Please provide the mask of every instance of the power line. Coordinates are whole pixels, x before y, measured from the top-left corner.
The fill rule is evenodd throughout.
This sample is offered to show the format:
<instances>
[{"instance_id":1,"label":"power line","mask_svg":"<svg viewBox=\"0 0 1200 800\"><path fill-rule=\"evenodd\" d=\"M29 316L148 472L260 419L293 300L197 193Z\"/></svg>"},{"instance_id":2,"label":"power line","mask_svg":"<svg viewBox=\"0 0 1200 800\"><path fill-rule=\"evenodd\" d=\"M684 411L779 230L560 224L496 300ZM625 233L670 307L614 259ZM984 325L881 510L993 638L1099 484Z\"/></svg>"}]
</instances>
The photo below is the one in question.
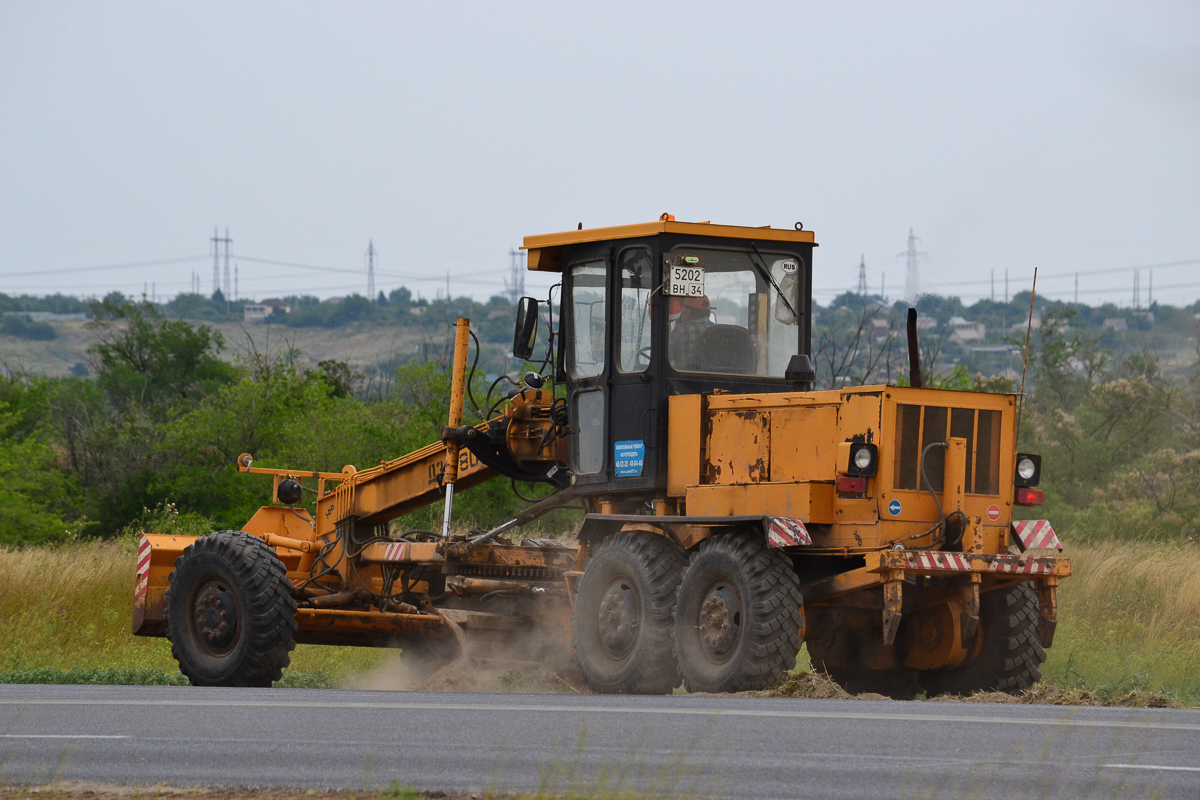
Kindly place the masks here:
<instances>
[{"instance_id":1,"label":"power line","mask_svg":"<svg viewBox=\"0 0 1200 800\"><path fill-rule=\"evenodd\" d=\"M0 278L37 277L47 275L64 274L153 266L192 262L207 260L209 255L202 256L189 256L134 262L117 263L84 267L76 267L13 273L4 273Z\"/></svg>"},{"instance_id":2,"label":"power line","mask_svg":"<svg viewBox=\"0 0 1200 800\"><path fill-rule=\"evenodd\" d=\"M1152 264L1078 271L1043 275L1039 273L1039 283L1045 280L1073 278L1080 275L1085 276L1131 272L1146 269L1167 268L1200 264L1200 258L1194 258L1185 260ZM988 280L971 280L969 281L961 281L939 282L939 286L974 286L987 284ZM1032 280L1032 274L1017 277L1013 279L1020 281Z\"/></svg>"}]
</instances>

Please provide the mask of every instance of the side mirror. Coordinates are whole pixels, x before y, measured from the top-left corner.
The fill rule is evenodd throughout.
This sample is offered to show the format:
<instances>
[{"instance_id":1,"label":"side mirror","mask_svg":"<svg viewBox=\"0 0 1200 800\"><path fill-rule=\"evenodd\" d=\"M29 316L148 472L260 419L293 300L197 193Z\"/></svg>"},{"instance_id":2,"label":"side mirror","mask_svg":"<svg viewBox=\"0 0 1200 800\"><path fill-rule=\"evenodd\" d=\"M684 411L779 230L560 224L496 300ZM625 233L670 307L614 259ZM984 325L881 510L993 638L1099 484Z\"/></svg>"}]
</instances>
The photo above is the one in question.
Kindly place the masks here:
<instances>
[{"instance_id":1,"label":"side mirror","mask_svg":"<svg viewBox=\"0 0 1200 800\"><path fill-rule=\"evenodd\" d=\"M512 351L514 357L523 360L529 360L533 355L536 338L539 316L539 304L536 299L529 297L522 297L518 303L517 310Z\"/></svg>"}]
</instances>

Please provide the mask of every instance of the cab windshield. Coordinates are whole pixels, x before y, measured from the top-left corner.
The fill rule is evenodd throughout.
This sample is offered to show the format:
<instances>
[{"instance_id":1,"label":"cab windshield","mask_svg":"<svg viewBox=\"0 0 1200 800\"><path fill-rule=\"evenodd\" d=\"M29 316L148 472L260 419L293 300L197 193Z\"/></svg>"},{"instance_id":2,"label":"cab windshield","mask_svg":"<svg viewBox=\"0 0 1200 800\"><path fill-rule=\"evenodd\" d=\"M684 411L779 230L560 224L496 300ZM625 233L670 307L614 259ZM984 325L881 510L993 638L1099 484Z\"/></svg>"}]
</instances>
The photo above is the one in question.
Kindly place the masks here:
<instances>
[{"instance_id":1,"label":"cab windshield","mask_svg":"<svg viewBox=\"0 0 1200 800\"><path fill-rule=\"evenodd\" d=\"M798 255L789 253L680 246L666 256L668 272L671 264L697 264L703 270L703 287L692 288L686 296L669 296L669 318L668 355L670 364L676 371L782 377L789 361L799 348L800 281L805 273Z\"/></svg>"}]
</instances>

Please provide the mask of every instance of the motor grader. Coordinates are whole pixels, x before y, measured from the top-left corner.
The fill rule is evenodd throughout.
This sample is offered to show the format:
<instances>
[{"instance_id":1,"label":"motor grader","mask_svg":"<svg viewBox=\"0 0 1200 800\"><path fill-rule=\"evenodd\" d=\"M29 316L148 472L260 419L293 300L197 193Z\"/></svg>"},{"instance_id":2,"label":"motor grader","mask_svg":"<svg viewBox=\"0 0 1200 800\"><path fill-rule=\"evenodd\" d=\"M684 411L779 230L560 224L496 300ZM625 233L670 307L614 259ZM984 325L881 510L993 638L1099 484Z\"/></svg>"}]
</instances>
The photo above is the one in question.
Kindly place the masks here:
<instances>
[{"instance_id":1,"label":"motor grader","mask_svg":"<svg viewBox=\"0 0 1200 800\"><path fill-rule=\"evenodd\" d=\"M952 692L1021 690L1037 680L1057 622L1056 587L1071 569L1048 522L1013 520L1014 509L1041 505L1039 456L1016 452L1016 395L922 389L914 311L909 316L910 385L875 385L816 391L810 354L813 233L802 229L756 228L680 222L666 214L657 222L526 237L529 269L561 276L548 301L524 297L518 305L513 353L533 366L484 422L462 424L470 333L467 319L456 324L449 420L428 447L372 467L331 473L259 467L244 453L236 469L272 478L271 500L240 529L195 537L144 534L139 550L133 616L135 634L168 637L183 674L198 685L267 685L280 678L296 643L401 647L402 657L451 658L469 648L484 656L516 643L525 657L574 662L592 691L608 693L725 692L768 688L793 668L803 642L814 665L852 690ZM553 492L509 520L463 534L452 529L454 494L495 477L548 485ZM575 546L518 538L520 526L565 505L583 509ZM435 503L444 506L441 530L402 530L396 518ZM315 515L305 510L304 492L315 493Z\"/></svg>"}]
</instances>

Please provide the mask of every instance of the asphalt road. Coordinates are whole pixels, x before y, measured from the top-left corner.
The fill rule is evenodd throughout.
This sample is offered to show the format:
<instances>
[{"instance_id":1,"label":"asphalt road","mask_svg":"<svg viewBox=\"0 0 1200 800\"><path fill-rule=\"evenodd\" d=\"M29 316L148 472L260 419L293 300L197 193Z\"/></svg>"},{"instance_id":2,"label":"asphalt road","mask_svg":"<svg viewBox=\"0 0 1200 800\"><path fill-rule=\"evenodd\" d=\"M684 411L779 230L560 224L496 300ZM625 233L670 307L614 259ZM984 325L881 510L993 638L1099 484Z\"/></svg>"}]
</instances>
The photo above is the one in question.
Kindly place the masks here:
<instances>
[{"instance_id":1,"label":"asphalt road","mask_svg":"<svg viewBox=\"0 0 1200 800\"><path fill-rule=\"evenodd\" d=\"M395 692L0 685L0 779L12 782L43 782L58 779L130 784L324 788L358 790L397 782L423 789L459 792L546 790L558 792L625 788L673 795L760 798L1023 797L1200 798L1200 711L1141 710L928 702L789 700L710 696L648 697L402 693Z\"/></svg>"}]
</instances>

